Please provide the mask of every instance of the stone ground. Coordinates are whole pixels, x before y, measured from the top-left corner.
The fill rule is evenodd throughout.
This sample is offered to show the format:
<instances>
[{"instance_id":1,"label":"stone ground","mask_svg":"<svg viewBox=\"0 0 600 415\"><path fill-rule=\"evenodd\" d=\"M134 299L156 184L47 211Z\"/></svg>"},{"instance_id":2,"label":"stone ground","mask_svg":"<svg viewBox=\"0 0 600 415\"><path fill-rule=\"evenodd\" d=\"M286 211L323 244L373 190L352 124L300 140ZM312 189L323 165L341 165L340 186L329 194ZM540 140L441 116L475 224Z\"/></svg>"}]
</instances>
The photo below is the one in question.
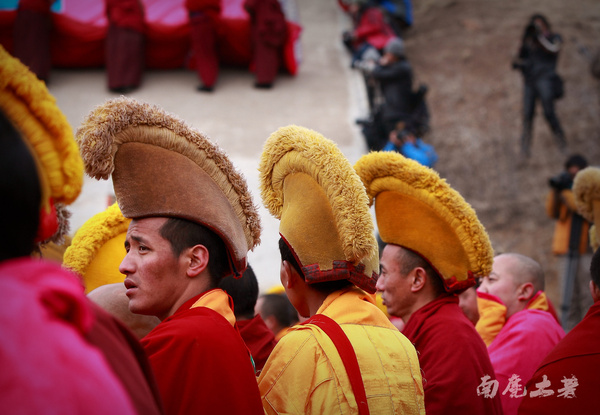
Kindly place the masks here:
<instances>
[{"instance_id":1,"label":"stone ground","mask_svg":"<svg viewBox=\"0 0 600 415\"><path fill-rule=\"evenodd\" d=\"M210 137L224 149L247 179L256 204L260 210L263 225L262 244L249 254L249 261L258 276L261 290L266 290L279 282L278 223L263 207L258 189L258 163L263 144L269 135L281 126L295 124L313 129L336 142L351 162L355 162L366 150L360 133L353 120L362 114L361 103L365 101L362 84L356 73L350 70L348 57L340 42L341 32L348 22L335 2L319 0L301 0L296 3L302 28L302 62L295 77L282 73L272 90L258 90L253 87L253 75L245 68L222 68L215 91L211 94L196 92L197 74L186 70L160 71L146 71L141 89L129 94L133 98L156 104L175 114ZM108 99L118 97L107 90L104 70L56 70L52 71L49 89L75 129L93 108ZM100 182L86 177L82 194L72 206L72 231L76 230L91 216L104 210L112 193L111 181Z\"/></svg>"}]
</instances>

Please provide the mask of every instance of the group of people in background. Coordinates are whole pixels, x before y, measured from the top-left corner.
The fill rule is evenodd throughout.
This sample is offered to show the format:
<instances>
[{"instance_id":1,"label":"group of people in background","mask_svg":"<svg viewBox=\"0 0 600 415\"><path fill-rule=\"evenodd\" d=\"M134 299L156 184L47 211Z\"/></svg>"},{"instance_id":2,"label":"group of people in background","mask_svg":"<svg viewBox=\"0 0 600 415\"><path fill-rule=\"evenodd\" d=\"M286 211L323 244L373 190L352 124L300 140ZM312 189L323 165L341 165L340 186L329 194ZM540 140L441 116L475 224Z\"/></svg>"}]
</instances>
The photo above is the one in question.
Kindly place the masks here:
<instances>
[{"instance_id":1,"label":"group of people in background","mask_svg":"<svg viewBox=\"0 0 600 415\"><path fill-rule=\"evenodd\" d=\"M361 71L364 79L369 107L369 114L367 118L356 121L363 126L363 132L369 150L396 151L429 167L433 167L437 161L438 157L432 145L423 141L423 137L429 129L429 113L425 99L427 91L426 85L420 85L417 89L413 89L413 70L407 57L402 36L406 29L412 26L411 1L401 1L389 2L361 0L340 0L341 5L351 18L352 28L343 33L343 41L352 56L351 67Z\"/></svg>"},{"instance_id":2,"label":"group of people in background","mask_svg":"<svg viewBox=\"0 0 600 415\"><path fill-rule=\"evenodd\" d=\"M261 219L248 184L226 153L204 134L158 106L122 96L94 107L75 133L44 84L31 70L0 47L0 192L5 199L0 206L0 297L5 307L0 322L0 382L0 407L9 413L118 414L194 414L199 412L233 414L399 414L595 414L600 356L600 229L595 224L600 223L600 168L590 167L581 155L568 158L563 174L550 179L549 214L569 229L567 254L569 267L576 267L582 283L578 285L579 313L565 328L546 294L544 273L539 262L515 252L495 253L486 230L470 204L423 160L404 157L403 140L424 144L410 126L409 106L395 95L383 103L382 116L393 149L366 153L353 166L333 141L308 128L292 125L279 128L266 139L259 163L259 190L263 205L279 222L279 261L282 292L262 294L247 255L261 241ZM85 172L93 178L112 180L116 202L77 230L59 266L43 259L43 246L59 243L68 231L68 206L78 198ZM384 43L380 60L363 63L368 47L354 65L366 65L383 86L391 68L413 79L398 31ZM580 248L595 250L589 266L579 267ZM344 2L350 12L360 12L363 2ZM412 81L390 89L410 93ZM379 252L375 224L384 248Z\"/></svg>"},{"instance_id":3,"label":"group of people in background","mask_svg":"<svg viewBox=\"0 0 600 415\"><path fill-rule=\"evenodd\" d=\"M141 86L145 64L145 9L142 0L105 0L104 4L108 25L105 42L105 61L108 89L117 93L128 93ZM283 48L288 36L286 18L279 0L245 0L243 6L249 16L252 60L251 67L255 74L255 87L265 89L271 88L283 64ZM196 70L200 83L198 91L212 92L218 79L220 62L218 45L222 30L222 0L185 0L185 6L189 19L191 49L188 66ZM51 47L50 43L52 28L51 6L54 0L20 0L18 6L14 29L14 54L32 70L41 80L48 81L52 64Z\"/></svg>"}]
</instances>

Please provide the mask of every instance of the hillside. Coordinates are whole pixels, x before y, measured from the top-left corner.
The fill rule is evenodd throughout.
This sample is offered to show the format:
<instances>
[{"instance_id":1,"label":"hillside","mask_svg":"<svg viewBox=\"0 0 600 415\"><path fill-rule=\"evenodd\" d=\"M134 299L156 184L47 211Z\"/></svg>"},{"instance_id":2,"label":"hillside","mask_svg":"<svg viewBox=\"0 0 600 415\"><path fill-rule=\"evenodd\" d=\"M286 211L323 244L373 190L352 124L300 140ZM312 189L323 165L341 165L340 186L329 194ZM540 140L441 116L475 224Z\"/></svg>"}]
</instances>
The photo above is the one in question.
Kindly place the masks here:
<instances>
[{"instance_id":1,"label":"hillside","mask_svg":"<svg viewBox=\"0 0 600 415\"><path fill-rule=\"evenodd\" d=\"M549 253L554 223L545 216L544 203L548 190L547 179L560 172L567 155L558 151L539 104L536 110L531 160L524 162L519 158L519 139L521 132L522 81L520 72L511 70L511 60L518 50L523 28L532 14L540 12L547 16L554 30L562 35L564 42L559 61L559 72L565 80L566 96L556 103L557 111L569 142L569 153L582 153L592 165L600 165L600 83L591 76L589 62L584 50L594 51L600 49L600 2L593 0L506 0L420 0L415 2L415 25L405 35L407 54L413 66L417 82L425 82L429 87L428 100L432 117L432 130L426 138L435 145L441 159L435 167L475 208L488 231L497 252L515 251L531 256L540 262L546 271L549 296L556 303L560 297L560 284L557 277L557 260Z\"/></svg>"}]
</instances>

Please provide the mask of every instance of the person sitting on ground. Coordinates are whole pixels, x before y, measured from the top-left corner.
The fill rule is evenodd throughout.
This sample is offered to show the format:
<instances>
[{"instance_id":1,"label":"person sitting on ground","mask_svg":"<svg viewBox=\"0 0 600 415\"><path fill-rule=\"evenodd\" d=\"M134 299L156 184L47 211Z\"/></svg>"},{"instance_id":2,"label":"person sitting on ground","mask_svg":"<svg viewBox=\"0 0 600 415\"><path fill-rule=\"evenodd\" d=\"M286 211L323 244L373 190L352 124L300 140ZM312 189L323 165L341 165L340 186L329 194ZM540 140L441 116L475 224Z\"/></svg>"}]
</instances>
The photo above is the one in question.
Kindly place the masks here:
<instances>
[{"instance_id":1,"label":"person sitting on ground","mask_svg":"<svg viewBox=\"0 0 600 415\"><path fill-rule=\"evenodd\" d=\"M504 414L509 415L516 414L523 395L522 388L529 380L543 359L564 336L564 332L554 315L548 311L546 297L544 293L544 273L539 263L528 257L513 252L495 256L491 273L484 278L478 290L491 296L495 296L497 301L506 307L506 322L487 349L498 380Z\"/></svg>"},{"instance_id":2,"label":"person sitting on ground","mask_svg":"<svg viewBox=\"0 0 600 415\"><path fill-rule=\"evenodd\" d=\"M267 326L259 314L255 314L255 306L257 302L259 287L257 279L252 267L248 265L241 278L237 279L233 276L229 276L222 279L218 286L222 289L230 296L233 301L236 324L242 338L251 352L257 374L261 371L266 361L276 344L276 341L272 331Z\"/></svg>"},{"instance_id":3,"label":"person sitting on ground","mask_svg":"<svg viewBox=\"0 0 600 415\"><path fill-rule=\"evenodd\" d=\"M98 178L112 177L115 197L124 217L131 219L124 242L126 254L118 270L126 276L123 289L129 299L130 312L159 317L161 321L141 342L155 373L167 415L197 413L199 409L207 413L263 413L252 362L246 346L235 327L235 318L229 296L217 286L222 277L232 274L240 275L246 267L248 250L258 243L260 235L260 221L245 180L236 170L225 153L205 136L157 106L122 97L97 106L87 117L76 133L88 175Z\"/></svg>"},{"instance_id":4,"label":"person sitting on ground","mask_svg":"<svg viewBox=\"0 0 600 415\"><path fill-rule=\"evenodd\" d=\"M363 185L348 161L334 143L314 131L298 126L282 127L271 135L265 144L259 167L261 192L265 206L280 222L281 282L292 304L307 321L292 328L277 344L258 379L265 413L367 413L388 414L397 413L424 414L422 381L415 349L376 305L374 297L378 266L378 253L371 216Z\"/></svg>"},{"instance_id":5,"label":"person sitting on ground","mask_svg":"<svg viewBox=\"0 0 600 415\"><path fill-rule=\"evenodd\" d=\"M427 167L433 167L439 158L434 148L431 144L426 143L420 138L416 137L414 129L403 122L399 122L396 130L391 131L389 135L389 142L383 147L382 151L395 151L410 159L414 160Z\"/></svg>"},{"instance_id":6,"label":"person sitting on ground","mask_svg":"<svg viewBox=\"0 0 600 415\"><path fill-rule=\"evenodd\" d=\"M375 214L381 239L385 244L381 258L381 273L376 286L390 315L401 317L405 323L402 333L416 346L423 375L426 413L431 414L502 414L500 397L480 391L481 382L495 375L485 345L459 306L458 294L475 285L477 277L490 272L493 251L487 234L472 208L434 171L395 152L372 152L360 158L354 167L364 183L370 201L375 203Z\"/></svg>"}]
</instances>

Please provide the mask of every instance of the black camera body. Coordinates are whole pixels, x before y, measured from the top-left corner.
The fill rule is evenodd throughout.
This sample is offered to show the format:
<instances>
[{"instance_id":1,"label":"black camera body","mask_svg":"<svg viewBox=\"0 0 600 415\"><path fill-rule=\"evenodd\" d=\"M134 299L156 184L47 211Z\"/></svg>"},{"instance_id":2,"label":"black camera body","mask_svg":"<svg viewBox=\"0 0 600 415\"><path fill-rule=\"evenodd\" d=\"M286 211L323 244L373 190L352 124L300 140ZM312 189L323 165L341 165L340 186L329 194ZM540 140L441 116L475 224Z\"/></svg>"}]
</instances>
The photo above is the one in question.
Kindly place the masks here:
<instances>
[{"instance_id":1,"label":"black camera body","mask_svg":"<svg viewBox=\"0 0 600 415\"><path fill-rule=\"evenodd\" d=\"M571 176L568 172L564 172L552 177L548 180L550 187L551 187L559 191L572 188L573 180Z\"/></svg>"}]
</instances>

